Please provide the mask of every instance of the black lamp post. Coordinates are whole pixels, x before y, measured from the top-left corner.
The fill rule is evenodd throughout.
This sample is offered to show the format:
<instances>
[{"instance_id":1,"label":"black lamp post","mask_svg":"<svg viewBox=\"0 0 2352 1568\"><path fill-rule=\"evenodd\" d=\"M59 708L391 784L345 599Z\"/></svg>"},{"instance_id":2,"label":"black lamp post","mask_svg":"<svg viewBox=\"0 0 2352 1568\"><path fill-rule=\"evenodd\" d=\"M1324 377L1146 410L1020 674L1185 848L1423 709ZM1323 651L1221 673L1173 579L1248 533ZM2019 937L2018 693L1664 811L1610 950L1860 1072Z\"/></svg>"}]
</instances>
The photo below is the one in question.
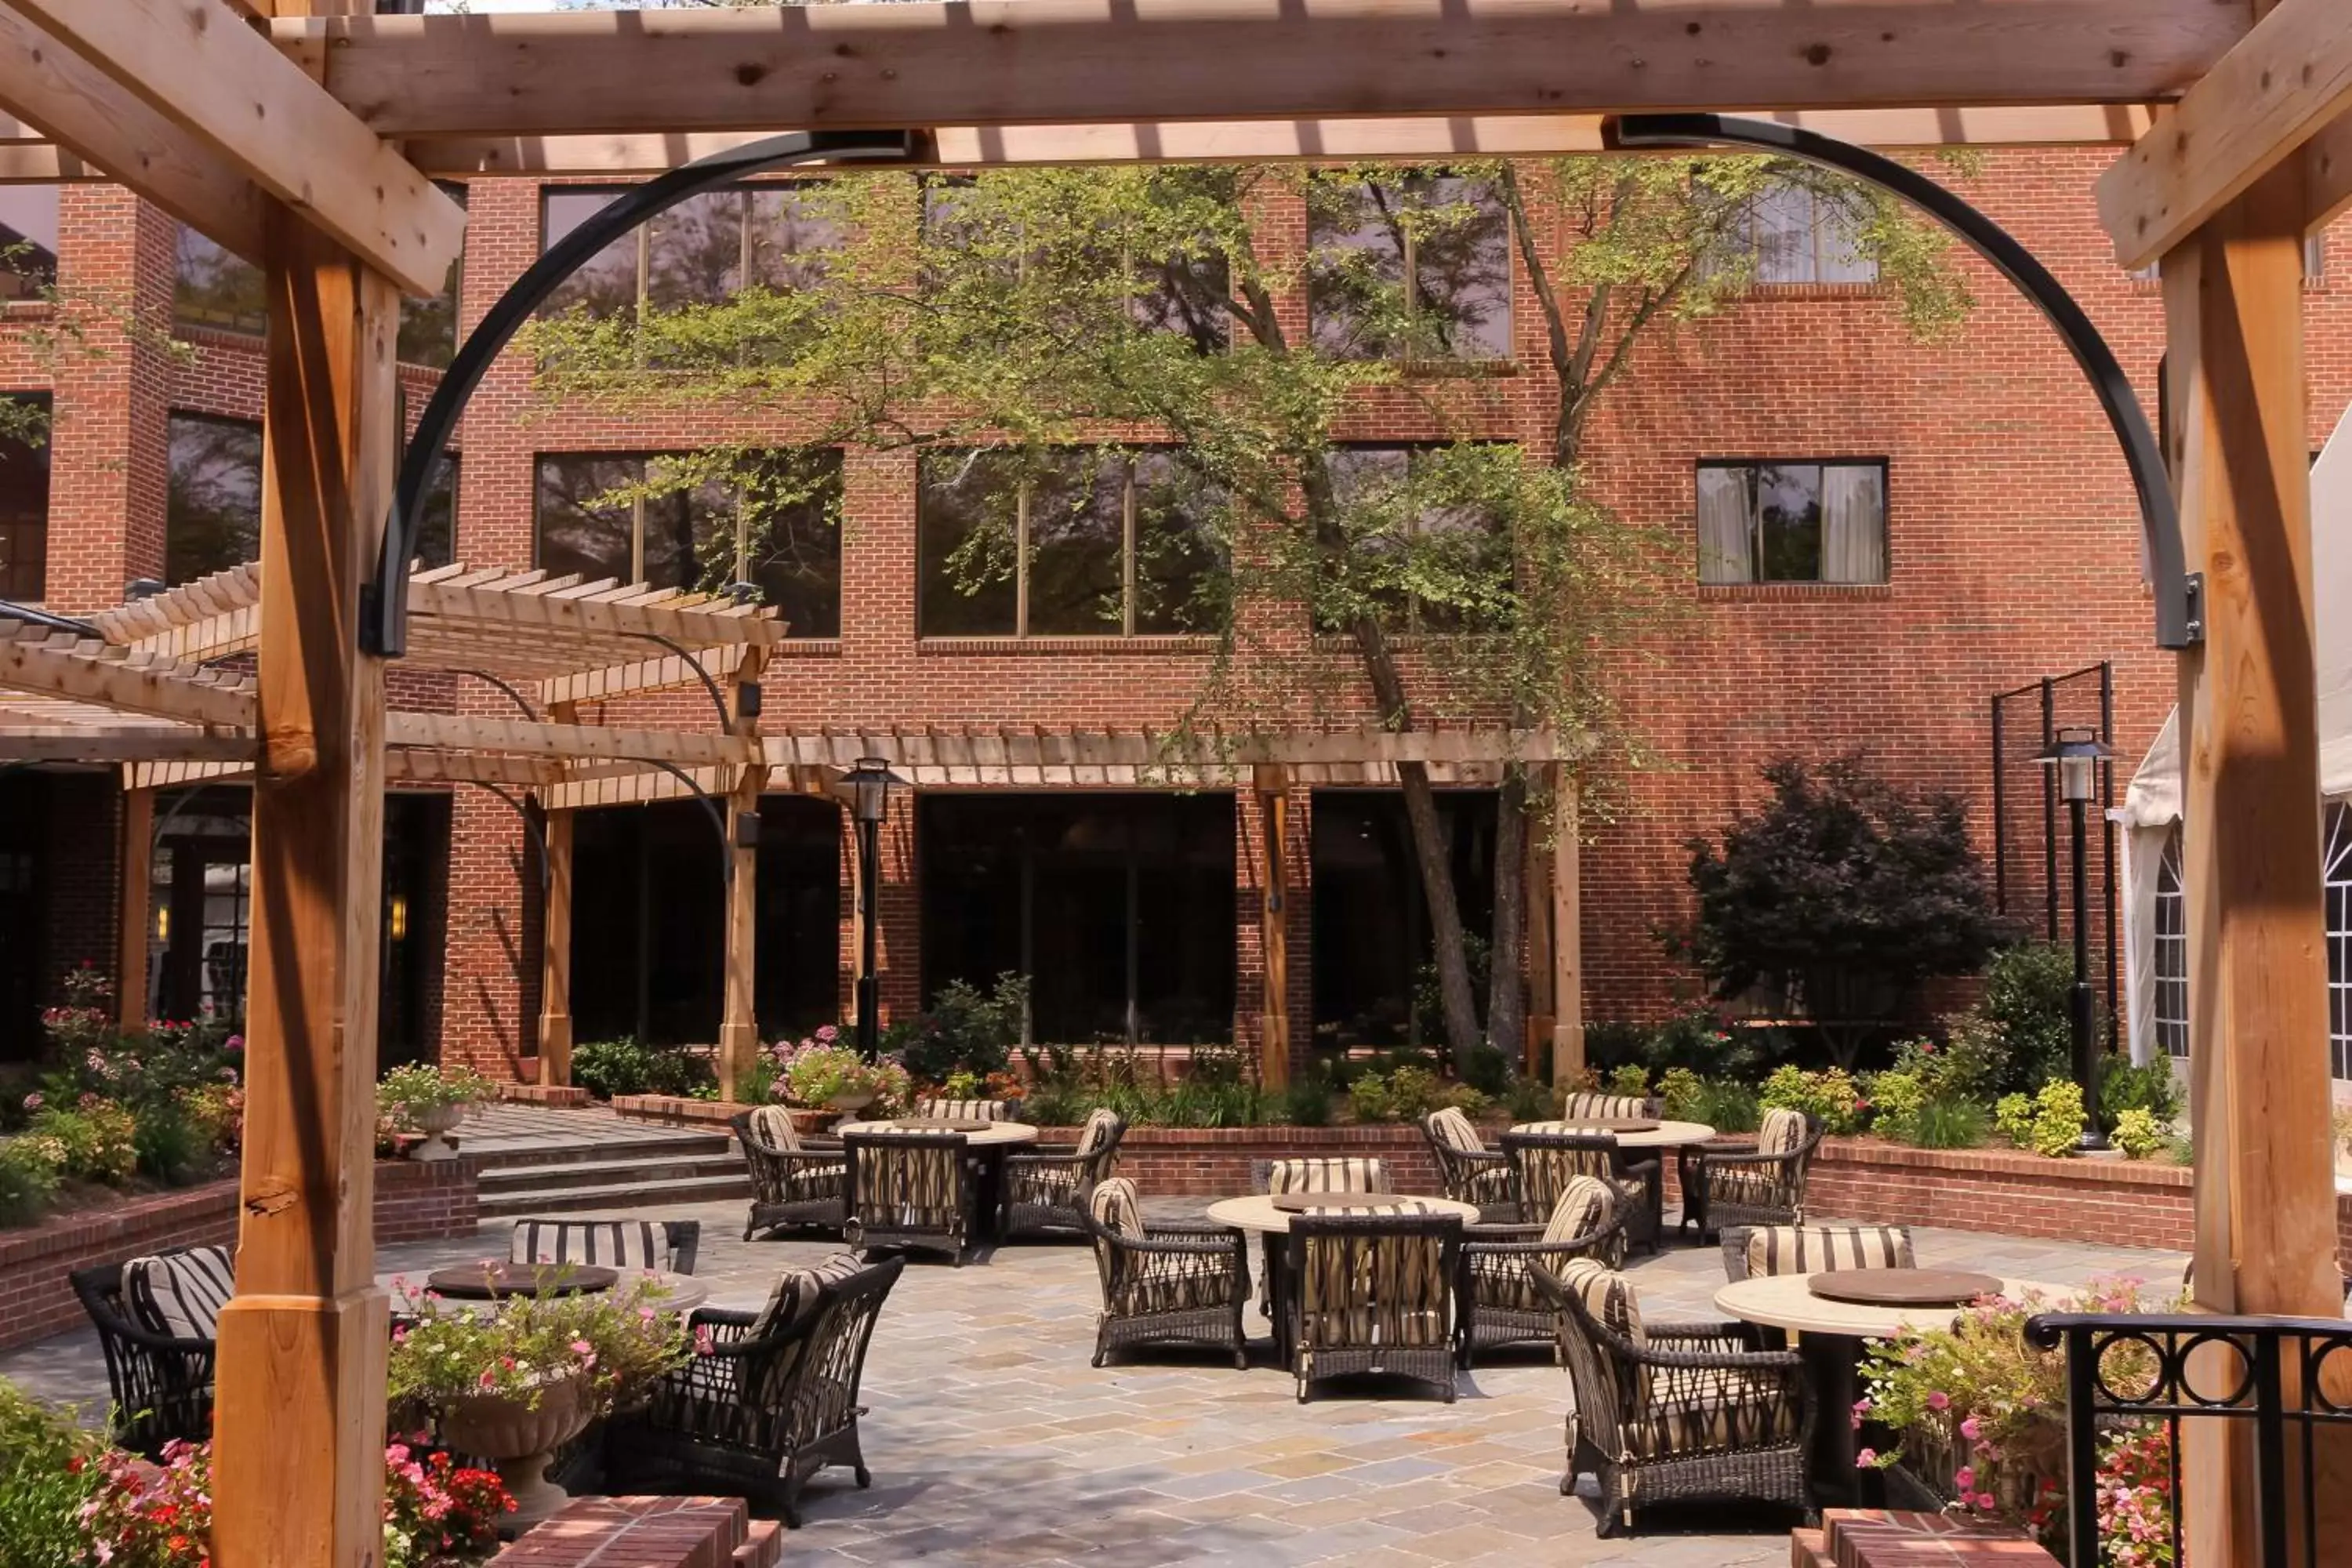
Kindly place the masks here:
<instances>
[{"instance_id":1,"label":"black lamp post","mask_svg":"<svg viewBox=\"0 0 2352 1568\"><path fill-rule=\"evenodd\" d=\"M2108 1143L2099 1125L2096 1102L2096 1047L2094 995L2089 979L2089 936L2087 921L2086 813L2095 793L2098 764L2111 753L2091 728L2059 728L2050 747L2039 759L2043 766L2055 768L2061 796L2067 804L2070 821L2074 976L2069 996L2073 1077L2082 1093L2085 1112L2084 1130L2078 1147L2085 1151L2104 1151Z\"/></svg>"},{"instance_id":2,"label":"black lamp post","mask_svg":"<svg viewBox=\"0 0 2352 1568\"><path fill-rule=\"evenodd\" d=\"M859 903L861 962L856 994L858 1050L869 1060L878 1055L877 900L879 828L886 818L889 788L906 783L890 772L886 760L870 756L858 759L845 777L853 816L857 827L860 862Z\"/></svg>"}]
</instances>

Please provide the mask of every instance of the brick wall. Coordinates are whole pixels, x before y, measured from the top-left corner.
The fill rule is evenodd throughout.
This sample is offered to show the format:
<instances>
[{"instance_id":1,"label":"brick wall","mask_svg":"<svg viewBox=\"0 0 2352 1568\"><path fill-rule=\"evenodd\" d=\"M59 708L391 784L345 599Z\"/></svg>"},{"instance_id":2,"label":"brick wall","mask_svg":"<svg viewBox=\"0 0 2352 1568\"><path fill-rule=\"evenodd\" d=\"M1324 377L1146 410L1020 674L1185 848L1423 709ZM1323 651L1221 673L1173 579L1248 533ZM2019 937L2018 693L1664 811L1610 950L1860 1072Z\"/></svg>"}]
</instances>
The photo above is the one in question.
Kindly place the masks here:
<instances>
[{"instance_id":1,"label":"brick wall","mask_svg":"<svg viewBox=\"0 0 2352 1568\"><path fill-rule=\"evenodd\" d=\"M76 1270L162 1251L207 1245L235 1246L238 1215L236 1182L227 1180L57 1216L22 1231L0 1231L0 1350L26 1344L81 1326L87 1318L70 1287L69 1275ZM477 1228L478 1161L465 1157L441 1163L377 1162L375 1168L374 1231L378 1245L469 1235Z\"/></svg>"},{"instance_id":2,"label":"brick wall","mask_svg":"<svg viewBox=\"0 0 2352 1568\"><path fill-rule=\"evenodd\" d=\"M576 1498L491 1559L500 1568L770 1568L782 1560L782 1532L776 1521L751 1521L740 1498Z\"/></svg>"},{"instance_id":3,"label":"brick wall","mask_svg":"<svg viewBox=\"0 0 2352 1568\"><path fill-rule=\"evenodd\" d=\"M1877 1223L1940 1226L2108 1245L2187 1250L2192 1243L2191 1171L2179 1165L2101 1160L2050 1159L2008 1151L1927 1151L1867 1140L1826 1139L1808 1177L1808 1211L1825 1216Z\"/></svg>"}]
</instances>

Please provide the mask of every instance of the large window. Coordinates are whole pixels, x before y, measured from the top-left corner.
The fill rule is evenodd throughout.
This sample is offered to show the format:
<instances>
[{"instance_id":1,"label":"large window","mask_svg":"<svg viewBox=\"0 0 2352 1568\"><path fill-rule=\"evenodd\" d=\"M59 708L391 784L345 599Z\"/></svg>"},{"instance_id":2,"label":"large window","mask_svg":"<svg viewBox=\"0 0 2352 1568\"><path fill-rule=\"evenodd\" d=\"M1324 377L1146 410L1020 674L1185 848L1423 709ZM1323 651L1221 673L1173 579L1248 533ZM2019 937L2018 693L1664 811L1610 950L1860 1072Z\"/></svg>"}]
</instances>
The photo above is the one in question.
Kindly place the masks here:
<instances>
[{"instance_id":1,"label":"large window","mask_svg":"<svg viewBox=\"0 0 2352 1568\"><path fill-rule=\"evenodd\" d=\"M262 433L259 424L174 413L169 420L169 479L165 538L167 583L175 585L257 559L260 542Z\"/></svg>"},{"instance_id":2,"label":"large window","mask_svg":"<svg viewBox=\"0 0 2352 1568\"><path fill-rule=\"evenodd\" d=\"M655 495L627 493L661 479L661 455L590 454L542 455L538 461L538 564L550 572L714 591L742 582L758 588L762 603L776 606L794 637L832 637L839 634L841 458L830 448L782 452L739 483L707 482Z\"/></svg>"},{"instance_id":3,"label":"large window","mask_svg":"<svg viewBox=\"0 0 2352 1568\"><path fill-rule=\"evenodd\" d=\"M442 289L433 297L403 297L395 355L401 363L438 369L447 367L455 353L463 254L452 261ZM466 186L436 181L436 187L462 207L467 201Z\"/></svg>"},{"instance_id":4,"label":"large window","mask_svg":"<svg viewBox=\"0 0 2352 1568\"><path fill-rule=\"evenodd\" d=\"M265 279L261 268L184 224L178 230L173 307L174 323L184 328L203 328L259 335L266 328Z\"/></svg>"},{"instance_id":5,"label":"large window","mask_svg":"<svg viewBox=\"0 0 2352 1568\"><path fill-rule=\"evenodd\" d=\"M1787 582L1877 584L1887 582L1886 468L1884 460L1700 463L1696 468L1699 582L1710 584Z\"/></svg>"},{"instance_id":6,"label":"large window","mask_svg":"<svg viewBox=\"0 0 2352 1568\"><path fill-rule=\"evenodd\" d=\"M49 448L45 435L37 436L33 426L45 426L48 400L45 395L9 395L5 400L18 406L9 412L28 416L0 422L0 598L35 602L44 598L46 550L50 485Z\"/></svg>"},{"instance_id":7,"label":"large window","mask_svg":"<svg viewBox=\"0 0 2352 1568\"><path fill-rule=\"evenodd\" d=\"M1759 284L1873 283L1878 279L1878 262L1864 254L1846 206L1806 186L1783 183L1771 185L1749 200L1735 241L1752 261L1752 281Z\"/></svg>"},{"instance_id":8,"label":"large window","mask_svg":"<svg viewBox=\"0 0 2352 1568\"><path fill-rule=\"evenodd\" d=\"M748 286L783 290L805 286L822 273L826 253L839 246L838 226L810 199L806 183L773 183L734 187L690 197L609 244L556 291L546 307L551 313L579 308L599 317L722 302ZM543 192L542 248L557 242L623 193L610 188L553 187Z\"/></svg>"},{"instance_id":9,"label":"large window","mask_svg":"<svg viewBox=\"0 0 2352 1568\"><path fill-rule=\"evenodd\" d=\"M1495 514L1482 508L1452 503L1428 467L1441 458L1444 448L1402 445L1349 445L1333 448L1325 458L1335 502L1354 537L1351 564L1363 574L1362 587L1390 629L1405 632L1452 632L1474 629L1475 613L1460 602L1413 590L1405 584L1417 578L1465 590L1508 579L1508 540ZM1325 631L1344 630L1338 616L1327 613L1321 618ZM1428 572L1412 571L1416 559Z\"/></svg>"},{"instance_id":10,"label":"large window","mask_svg":"<svg viewBox=\"0 0 2352 1568\"><path fill-rule=\"evenodd\" d=\"M2325 822L2324 880L2328 963L2330 1054L2332 1077L2352 1079L2352 807L2339 802L2327 805Z\"/></svg>"},{"instance_id":11,"label":"large window","mask_svg":"<svg viewBox=\"0 0 2352 1568\"><path fill-rule=\"evenodd\" d=\"M2156 1041L2166 1055L2185 1060L2189 1055L2189 1017L2185 902L2183 893L2181 829L2176 823L2167 837L2158 865L2155 902L2152 1010ZM2340 1037L2344 1033L2343 999L2331 984L2332 1033ZM2335 961L2337 944L2331 940L2331 983L2338 973ZM2334 895L2331 890L2330 913L2335 913Z\"/></svg>"},{"instance_id":12,"label":"large window","mask_svg":"<svg viewBox=\"0 0 2352 1568\"><path fill-rule=\"evenodd\" d=\"M58 187L52 184L0 185L0 301L38 297L58 279Z\"/></svg>"},{"instance_id":13,"label":"large window","mask_svg":"<svg viewBox=\"0 0 2352 1568\"><path fill-rule=\"evenodd\" d=\"M1316 1043L1328 1047L1435 1045L1444 1039L1444 1022L1436 1007L1433 940L1402 795L1394 790L1318 789L1312 801L1313 973ZM1444 791L1437 796L1441 830L1448 847L1456 896L1466 929L1483 938L1492 925L1496 796L1490 792ZM1486 1002L1482 980L1473 986L1481 1010Z\"/></svg>"},{"instance_id":14,"label":"large window","mask_svg":"<svg viewBox=\"0 0 2352 1568\"><path fill-rule=\"evenodd\" d=\"M461 465L460 454L446 450L443 463L436 468L425 491L420 524L414 549L415 557L428 568L447 564L454 559L455 515Z\"/></svg>"},{"instance_id":15,"label":"large window","mask_svg":"<svg viewBox=\"0 0 2352 1568\"><path fill-rule=\"evenodd\" d=\"M1214 633L1224 625L1230 580L1213 523L1223 500L1179 448L1088 448L1031 454L989 449L945 450L923 454L919 497L919 632L928 637Z\"/></svg>"},{"instance_id":16,"label":"large window","mask_svg":"<svg viewBox=\"0 0 2352 1568\"><path fill-rule=\"evenodd\" d=\"M1234 1007L1235 817L1231 794L1108 795L1067 792L1050 795L926 795L917 799L923 912L921 950L927 994L957 979L985 988L1003 972L1032 977L1031 1037L1039 1042L1186 1044L1231 1039Z\"/></svg>"},{"instance_id":17,"label":"large window","mask_svg":"<svg viewBox=\"0 0 2352 1568\"><path fill-rule=\"evenodd\" d=\"M1318 179L1308 185L1310 335L1317 349L1339 358L1479 361L1507 360L1511 356L1509 226L1505 210L1486 182L1444 174L1404 174L1386 181Z\"/></svg>"}]
</instances>

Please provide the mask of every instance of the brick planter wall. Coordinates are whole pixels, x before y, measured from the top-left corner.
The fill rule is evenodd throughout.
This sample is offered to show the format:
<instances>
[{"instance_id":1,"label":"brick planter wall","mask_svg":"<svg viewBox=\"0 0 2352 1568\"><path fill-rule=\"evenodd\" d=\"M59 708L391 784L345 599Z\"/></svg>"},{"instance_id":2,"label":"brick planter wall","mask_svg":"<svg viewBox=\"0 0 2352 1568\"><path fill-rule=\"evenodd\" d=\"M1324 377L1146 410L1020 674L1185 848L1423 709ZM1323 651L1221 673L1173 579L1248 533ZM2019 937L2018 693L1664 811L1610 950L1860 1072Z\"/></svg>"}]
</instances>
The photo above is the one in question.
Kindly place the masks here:
<instances>
[{"instance_id":1,"label":"brick planter wall","mask_svg":"<svg viewBox=\"0 0 2352 1568\"><path fill-rule=\"evenodd\" d=\"M1131 1127L1119 1145L1118 1173L1132 1179L1145 1196L1225 1197L1249 1193L1253 1160L1305 1157L1372 1157L1387 1163L1394 1188L1400 1192L1434 1194L1443 1190L1433 1158L1419 1128L1407 1125L1348 1126L1318 1128L1286 1127L1199 1128ZM1042 1128L1044 1142L1071 1143L1079 1136L1077 1128Z\"/></svg>"},{"instance_id":2,"label":"brick planter wall","mask_svg":"<svg viewBox=\"0 0 2352 1568\"><path fill-rule=\"evenodd\" d=\"M0 1233L0 1350L26 1344L81 1326L86 1320L68 1278L75 1270L160 1251L205 1245L234 1246L237 1236L236 1183L225 1180L177 1192L139 1197L100 1208L58 1215L32 1228ZM383 1161L376 1164L374 1217L379 1244L471 1234L478 1225L478 1161L462 1158L433 1164Z\"/></svg>"},{"instance_id":3,"label":"brick planter wall","mask_svg":"<svg viewBox=\"0 0 2352 1568\"><path fill-rule=\"evenodd\" d=\"M782 1530L774 1520L751 1521L740 1498L588 1497L572 1500L492 1558L494 1568L772 1568L783 1559Z\"/></svg>"},{"instance_id":4,"label":"brick planter wall","mask_svg":"<svg viewBox=\"0 0 2352 1568\"><path fill-rule=\"evenodd\" d=\"M2189 1168L2168 1163L2050 1158L2006 1150L1929 1151L1860 1139L1825 1139L1809 1178L1808 1209L1824 1215L1875 1223L1942 1226L2063 1240L2187 1250L2193 1236Z\"/></svg>"}]
</instances>

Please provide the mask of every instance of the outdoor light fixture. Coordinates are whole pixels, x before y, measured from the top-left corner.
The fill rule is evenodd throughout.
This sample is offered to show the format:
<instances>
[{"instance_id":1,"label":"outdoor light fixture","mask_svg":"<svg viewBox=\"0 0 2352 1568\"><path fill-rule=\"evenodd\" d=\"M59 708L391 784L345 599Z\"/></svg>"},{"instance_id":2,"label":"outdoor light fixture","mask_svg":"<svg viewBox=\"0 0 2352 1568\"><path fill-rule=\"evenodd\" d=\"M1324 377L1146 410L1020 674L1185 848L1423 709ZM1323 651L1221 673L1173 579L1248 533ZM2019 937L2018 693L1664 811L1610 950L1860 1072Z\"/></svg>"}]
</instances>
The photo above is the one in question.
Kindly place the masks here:
<instances>
[{"instance_id":1,"label":"outdoor light fixture","mask_svg":"<svg viewBox=\"0 0 2352 1568\"><path fill-rule=\"evenodd\" d=\"M2082 1094L2085 1114L2080 1149L2103 1152L2108 1145L2098 1121L2096 1093L2097 1059L2094 997L2088 976L2089 934L2087 922L2086 810L2096 793L2099 765L2112 752L2087 726L2059 728L2038 761L2054 773L2059 794L2068 806L2071 831L2074 975L2069 995L2073 1078Z\"/></svg>"},{"instance_id":2,"label":"outdoor light fixture","mask_svg":"<svg viewBox=\"0 0 2352 1568\"><path fill-rule=\"evenodd\" d=\"M170 905L166 903L158 906L155 914L155 934L157 941L168 944L170 940Z\"/></svg>"},{"instance_id":3,"label":"outdoor light fixture","mask_svg":"<svg viewBox=\"0 0 2352 1568\"><path fill-rule=\"evenodd\" d=\"M854 822L857 825L860 860L859 892L860 937L862 960L856 989L858 1049L869 1060L878 1053L877 902L876 895L878 874L878 830L887 815L888 791L894 786L905 786L906 781L892 773L885 759L870 756L859 758L845 776Z\"/></svg>"},{"instance_id":4,"label":"outdoor light fixture","mask_svg":"<svg viewBox=\"0 0 2352 1568\"><path fill-rule=\"evenodd\" d=\"M388 936L391 941L396 942L404 941L408 935L409 906L407 898L402 894L393 894L389 900L387 921Z\"/></svg>"}]
</instances>

